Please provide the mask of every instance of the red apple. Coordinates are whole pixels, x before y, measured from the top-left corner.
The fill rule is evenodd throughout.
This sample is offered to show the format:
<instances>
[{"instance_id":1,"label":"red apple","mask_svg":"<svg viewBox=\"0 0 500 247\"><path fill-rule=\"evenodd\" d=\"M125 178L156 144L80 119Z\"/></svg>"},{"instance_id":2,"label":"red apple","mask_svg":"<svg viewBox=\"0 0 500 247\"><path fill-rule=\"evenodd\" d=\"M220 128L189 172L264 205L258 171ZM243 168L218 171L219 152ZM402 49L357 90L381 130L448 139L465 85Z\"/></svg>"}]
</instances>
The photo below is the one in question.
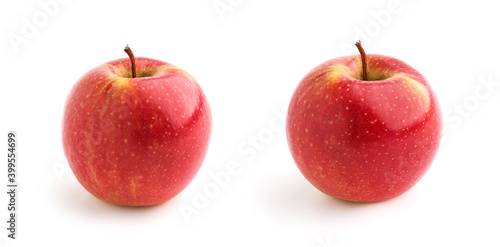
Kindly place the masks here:
<instances>
[{"instance_id":1,"label":"red apple","mask_svg":"<svg viewBox=\"0 0 500 247\"><path fill-rule=\"evenodd\" d=\"M73 173L86 190L99 199L116 205L142 206L158 204L167 201L182 191L193 178L199 169L207 151L211 127L211 113L206 97L194 78L184 70L165 62L141 57L135 58L127 45L125 50L131 59L120 59L103 64L91 70L81 77L71 90L65 105L63 121L63 146L65 154Z\"/></svg>"},{"instance_id":2,"label":"red apple","mask_svg":"<svg viewBox=\"0 0 500 247\"><path fill-rule=\"evenodd\" d=\"M306 179L321 191L333 197L349 201L370 202L388 200L404 193L417 183L429 168L438 150L442 128L442 117L437 99L429 84L422 75L409 65L397 59L381 55L366 55L358 41L357 45L362 56L351 56L341 57L327 61L310 71L301 81L294 93L289 106L286 127L288 144L295 162Z\"/></svg>"}]
</instances>

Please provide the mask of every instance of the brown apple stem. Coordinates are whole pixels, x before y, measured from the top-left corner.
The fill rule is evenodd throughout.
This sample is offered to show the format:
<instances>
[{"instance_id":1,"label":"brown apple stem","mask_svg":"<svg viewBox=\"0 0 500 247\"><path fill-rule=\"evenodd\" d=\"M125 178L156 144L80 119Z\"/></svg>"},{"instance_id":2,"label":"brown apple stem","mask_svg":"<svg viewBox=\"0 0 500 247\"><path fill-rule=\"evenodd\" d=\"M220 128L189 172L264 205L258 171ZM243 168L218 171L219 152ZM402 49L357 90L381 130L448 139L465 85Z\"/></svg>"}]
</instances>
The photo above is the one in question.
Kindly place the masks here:
<instances>
[{"instance_id":1,"label":"brown apple stem","mask_svg":"<svg viewBox=\"0 0 500 247\"><path fill-rule=\"evenodd\" d=\"M355 43L355 44L358 49L361 56L362 66L362 80L367 80L367 67L366 58L366 54L361 44L361 41L359 41Z\"/></svg>"},{"instance_id":2,"label":"brown apple stem","mask_svg":"<svg viewBox=\"0 0 500 247\"><path fill-rule=\"evenodd\" d=\"M127 45L124 50L128 55L131 61L132 78L136 78L136 74L135 59L134 55L132 51L129 46L130 45Z\"/></svg>"}]
</instances>

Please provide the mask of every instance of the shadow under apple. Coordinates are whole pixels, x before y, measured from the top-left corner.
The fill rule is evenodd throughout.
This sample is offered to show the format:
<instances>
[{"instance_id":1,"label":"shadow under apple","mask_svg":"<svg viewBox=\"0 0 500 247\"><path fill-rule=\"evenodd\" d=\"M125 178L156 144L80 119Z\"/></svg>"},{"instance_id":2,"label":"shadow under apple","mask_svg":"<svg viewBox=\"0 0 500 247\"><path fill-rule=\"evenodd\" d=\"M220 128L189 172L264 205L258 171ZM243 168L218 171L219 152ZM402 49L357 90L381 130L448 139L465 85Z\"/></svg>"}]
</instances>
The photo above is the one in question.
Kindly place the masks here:
<instances>
[{"instance_id":1,"label":"shadow under apple","mask_svg":"<svg viewBox=\"0 0 500 247\"><path fill-rule=\"evenodd\" d=\"M92 221L100 223L107 223L113 225L119 225L129 223L133 223L137 226L151 226L151 223L177 220L182 220L174 210L179 207L180 200L180 195L164 203L151 206L138 206L140 207L114 205L103 201L93 196L82 187L76 179L67 179L59 184L53 184L53 191L54 201L61 212L78 220Z\"/></svg>"},{"instance_id":2,"label":"shadow under apple","mask_svg":"<svg viewBox=\"0 0 500 247\"><path fill-rule=\"evenodd\" d=\"M265 205L263 211L269 211L269 217L276 217L281 220L305 223L324 224L325 226L342 225L356 225L365 223L372 220L378 220L399 210L404 210L415 198L417 190L413 189L398 197L387 201L366 203L367 202L353 202L337 199L327 195L319 191L299 174L289 174L273 181L269 180L268 184L262 184L260 188L262 195L260 198L265 202L260 202L259 205ZM304 224L305 227L311 224Z\"/></svg>"}]
</instances>

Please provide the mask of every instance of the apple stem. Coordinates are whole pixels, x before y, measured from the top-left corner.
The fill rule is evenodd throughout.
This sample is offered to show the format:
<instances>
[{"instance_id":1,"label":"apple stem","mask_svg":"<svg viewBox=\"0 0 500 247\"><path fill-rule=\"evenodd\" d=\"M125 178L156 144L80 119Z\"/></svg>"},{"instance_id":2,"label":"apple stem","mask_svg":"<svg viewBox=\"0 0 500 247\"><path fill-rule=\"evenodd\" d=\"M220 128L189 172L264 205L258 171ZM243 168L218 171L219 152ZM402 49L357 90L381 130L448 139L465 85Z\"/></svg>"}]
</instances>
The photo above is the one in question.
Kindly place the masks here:
<instances>
[{"instance_id":1,"label":"apple stem","mask_svg":"<svg viewBox=\"0 0 500 247\"><path fill-rule=\"evenodd\" d=\"M366 54L361 44L361 41L359 41L355 43L356 47L357 47L359 52L361 56L362 66L362 80L367 80L367 67L366 58Z\"/></svg>"},{"instance_id":2,"label":"apple stem","mask_svg":"<svg viewBox=\"0 0 500 247\"><path fill-rule=\"evenodd\" d=\"M135 62L135 58L133 53L128 44L127 44L124 50L127 54L129 57L131 61L132 78L136 78L136 73Z\"/></svg>"}]
</instances>

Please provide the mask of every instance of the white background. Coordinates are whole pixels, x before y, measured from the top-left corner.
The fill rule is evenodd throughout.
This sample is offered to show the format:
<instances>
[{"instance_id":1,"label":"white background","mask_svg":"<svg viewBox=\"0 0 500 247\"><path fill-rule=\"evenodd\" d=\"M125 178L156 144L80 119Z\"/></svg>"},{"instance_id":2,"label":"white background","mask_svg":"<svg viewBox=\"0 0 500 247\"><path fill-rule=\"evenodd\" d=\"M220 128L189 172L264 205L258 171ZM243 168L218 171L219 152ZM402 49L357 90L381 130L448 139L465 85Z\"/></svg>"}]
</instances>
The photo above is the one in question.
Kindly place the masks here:
<instances>
[{"instance_id":1,"label":"white background","mask_svg":"<svg viewBox=\"0 0 500 247\"><path fill-rule=\"evenodd\" d=\"M40 4L50 0L34 1L1 1L0 6L0 133L6 150L7 131L14 130L18 133L19 176L18 221L18 239L14 241L6 238L7 194L1 193L0 218L0 246L88 246L92 244L101 246L346 246L499 246L500 218L499 142L500 136L500 63L499 6L492 1L411 1L407 0L393 1L245 1L230 0L180 1L61 1L49 14ZM424 178L412 189L398 198L380 203L350 203L330 198L314 188L298 171L288 150L284 129L273 131L254 158L237 151L239 145L248 145L249 138L259 138L259 133L268 131L271 122L279 126L284 126L282 117L296 85L309 70L326 60L351 53L342 47L351 47L358 38L362 40L367 53L377 53L399 58L419 70L431 84L440 101L444 118L444 139L434 163ZM65 99L71 87L84 72L102 63L127 56L122 49L129 43L136 55L167 61L185 69L195 77L207 95L213 114L213 127L210 147L202 168L189 186L175 198L159 206L140 208L120 207L101 202L84 190L68 168L61 146L61 119ZM192 207L196 192L213 183L210 173L223 171L231 159L241 164L241 172L193 215L183 218L180 208ZM37 26L37 32L25 34L23 42L14 46L9 39L16 35L23 37L22 31L27 21ZM7 185L5 155L0 170L0 184ZM226 12L218 13L213 3L228 7ZM490 81L489 91L481 81Z\"/></svg>"}]
</instances>

